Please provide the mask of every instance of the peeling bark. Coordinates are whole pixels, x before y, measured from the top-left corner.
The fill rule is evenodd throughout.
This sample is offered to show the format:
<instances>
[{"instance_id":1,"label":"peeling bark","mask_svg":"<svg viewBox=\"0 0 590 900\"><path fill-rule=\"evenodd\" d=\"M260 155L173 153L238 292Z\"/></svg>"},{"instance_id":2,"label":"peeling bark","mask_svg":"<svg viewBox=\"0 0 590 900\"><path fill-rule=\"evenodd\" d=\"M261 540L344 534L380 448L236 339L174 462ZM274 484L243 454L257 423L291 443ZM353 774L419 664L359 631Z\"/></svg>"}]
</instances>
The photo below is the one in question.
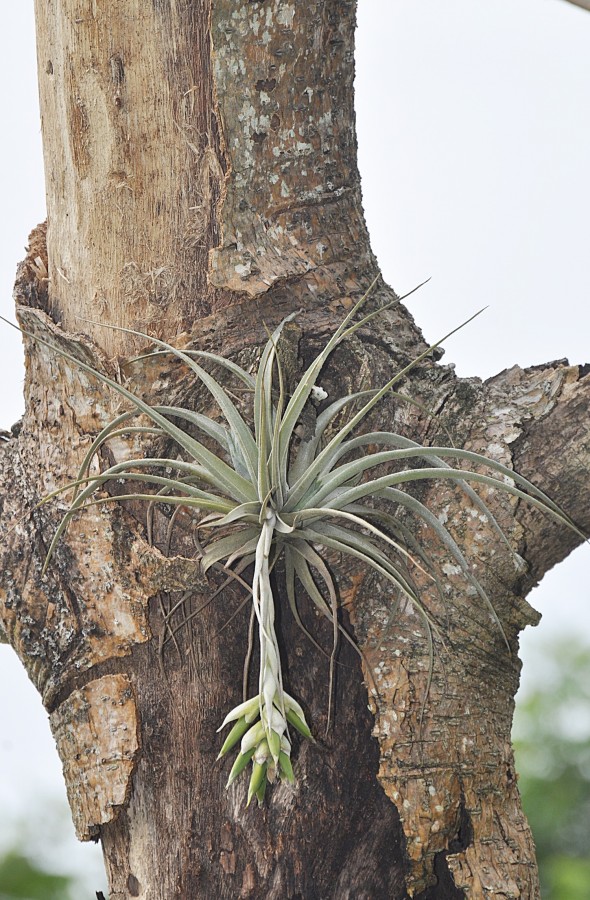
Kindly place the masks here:
<instances>
[{"instance_id":1,"label":"peeling bark","mask_svg":"<svg viewBox=\"0 0 590 900\"><path fill-rule=\"evenodd\" d=\"M374 578L335 557L328 560L338 578L344 621L353 627L379 695L371 698L353 652L344 647L338 669L336 726L326 741L297 749L297 787L274 789L268 808L244 810L244 784L225 790L216 727L239 698L246 620L240 589L231 584L215 604L202 608L224 577L200 573L189 517L179 516L170 542L166 510L156 512L151 542L141 504L102 504L74 519L43 575L46 548L66 506L62 497L38 506L45 495L73 477L95 434L123 408L115 394L32 337L26 337L26 415L0 447L0 500L2 517L0 623L50 710L78 834L85 839L101 834L113 900L202 897L427 898L539 897L532 841L520 804L509 738L519 676L518 633L539 618L524 599L534 583L575 545L577 538L509 496L483 496L509 539L510 553L490 524L458 489L444 483L420 488L420 497L445 521L491 598L505 634L426 526L417 533L444 575L444 604L425 581L421 596L437 626L432 664L423 620ZM82 4L77 0L36 3L49 223L34 232L15 289L19 320L29 332L124 383L152 402L181 400L211 413L208 399L168 357L132 360L142 341L87 321L138 327L179 345L212 350L255 366L268 328L294 310L302 310L285 337L285 371L294 379L377 274L362 215L352 105L354 1L234 3L229 1ZM422 409L391 398L375 411L372 427L398 431L429 445L449 442L485 453L526 475L559 502L584 530L590 527L588 492L590 375L564 361L529 370L512 369L483 384L430 360L419 365L403 388L423 404ZM425 346L409 313L400 305L340 347L321 378L330 397L381 384ZM318 736L325 724L328 663L302 639L285 608L278 608L289 690L300 699ZM149 440L133 436L105 448L100 464L155 452ZM381 283L369 302L382 305L393 293ZM310 609L305 621L330 644Z\"/></svg>"},{"instance_id":2,"label":"peeling bark","mask_svg":"<svg viewBox=\"0 0 590 900\"><path fill-rule=\"evenodd\" d=\"M456 884L469 897L535 897L538 891L532 842L520 805L510 740L513 706L519 678L518 633L528 624L537 624L539 617L523 598L544 572L576 546L576 538L513 498L485 497L517 553L528 563L525 574L518 571L496 536L470 503L460 502L456 492L435 486L429 492L429 505L460 540L466 556L495 605L512 650L509 654L487 611L459 573L427 534L420 536L447 576L450 610L437 608L436 596L429 597L429 609L442 627L446 648L439 647L422 723L419 692L425 697L428 665L418 620L398 620L395 630L376 610L374 602L360 602L357 630L367 634L362 644L379 689L375 733L381 745L380 781L398 808L406 837L416 891L429 884L435 857L444 852ZM590 395L590 378L581 376L580 368L560 363L523 371L516 367L483 384L474 379L454 381L444 401L445 418L455 443L507 464L545 488L585 531L590 523L585 501L580 504L581 473L590 461L587 408Z\"/></svg>"},{"instance_id":3,"label":"peeling bark","mask_svg":"<svg viewBox=\"0 0 590 900\"><path fill-rule=\"evenodd\" d=\"M352 105L354 0L341 0L337 3L308 2L305 16L298 14L296 3L252 4L245 1L235 4L214 3L212 9L212 41L215 93L222 125L223 148L229 171L220 207L220 245L211 251L211 284L257 297L281 279L293 277L349 257L366 239L358 179ZM231 88L237 79L243 87L238 93Z\"/></svg>"},{"instance_id":4,"label":"peeling bark","mask_svg":"<svg viewBox=\"0 0 590 900\"><path fill-rule=\"evenodd\" d=\"M50 716L50 724L63 765L69 800L77 836L81 840L88 840L99 835L101 826L111 821L128 800L131 792L131 777L137 756L139 725L130 679L125 675L106 675L71 693L68 697Z\"/></svg>"}]
</instances>

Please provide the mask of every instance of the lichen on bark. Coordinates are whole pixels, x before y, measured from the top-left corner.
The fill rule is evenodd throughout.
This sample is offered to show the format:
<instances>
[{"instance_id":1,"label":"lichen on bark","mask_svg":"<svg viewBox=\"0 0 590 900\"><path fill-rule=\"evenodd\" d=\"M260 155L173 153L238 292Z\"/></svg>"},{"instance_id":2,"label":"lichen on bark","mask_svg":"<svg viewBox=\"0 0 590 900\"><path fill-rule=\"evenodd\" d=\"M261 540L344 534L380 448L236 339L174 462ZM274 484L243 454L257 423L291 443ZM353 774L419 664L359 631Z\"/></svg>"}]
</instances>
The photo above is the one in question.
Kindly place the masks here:
<instances>
[{"instance_id":1,"label":"lichen on bark","mask_svg":"<svg viewBox=\"0 0 590 900\"><path fill-rule=\"evenodd\" d=\"M50 715L51 728L64 769L64 776L76 834L80 840L89 840L99 835L101 826L113 820L129 798L131 790L131 779L139 746L139 726L131 682L127 675L104 675L73 692Z\"/></svg>"}]
</instances>

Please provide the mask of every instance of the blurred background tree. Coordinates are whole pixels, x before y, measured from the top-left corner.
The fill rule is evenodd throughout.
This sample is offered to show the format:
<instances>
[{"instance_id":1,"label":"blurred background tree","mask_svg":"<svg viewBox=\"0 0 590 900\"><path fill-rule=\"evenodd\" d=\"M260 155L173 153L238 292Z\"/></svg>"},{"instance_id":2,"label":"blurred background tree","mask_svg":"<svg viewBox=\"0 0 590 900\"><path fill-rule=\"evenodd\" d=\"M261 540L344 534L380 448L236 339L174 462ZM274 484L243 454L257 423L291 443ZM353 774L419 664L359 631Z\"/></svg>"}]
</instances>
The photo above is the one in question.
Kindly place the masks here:
<instances>
[{"instance_id":1,"label":"blurred background tree","mask_svg":"<svg viewBox=\"0 0 590 900\"><path fill-rule=\"evenodd\" d=\"M96 844L80 845L76 840L64 789L61 796L57 792L37 795L36 809L28 799L29 813L16 815L11 811L0 813L0 900L94 900L100 890L106 892L106 881L100 848Z\"/></svg>"},{"instance_id":2,"label":"blurred background tree","mask_svg":"<svg viewBox=\"0 0 590 900\"><path fill-rule=\"evenodd\" d=\"M530 645L523 687L517 699L514 732L517 771L525 810L533 829L540 868L543 900L587 900L590 896L590 647L577 636L562 633L559 637ZM97 847L86 847L85 865L72 870L72 850L76 850L67 807L56 809L54 797L42 804L45 813L24 825L17 823L10 829L13 839L0 857L0 900L91 900L98 888L106 890ZM55 854L55 835L63 833L63 848L51 862L44 852L44 839L49 829L52 834L52 846Z\"/></svg>"},{"instance_id":3,"label":"blurred background tree","mask_svg":"<svg viewBox=\"0 0 590 900\"><path fill-rule=\"evenodd\" d=\"M75 900L71 890L73 886L73 878L68 876L55 874L44 870L36 862L17 850L11 850L0 858L0 900L57 900Z\"/></svg>"},{"instance_id":4,"label":"blurred background tree","mask_svg":"<svg viewBox=\"0 0 590 900\"><path fill-rule=\"evenodd\" d=\"M536 677L533 684L529 673L524 696L518 698L513 732L517 767L524 808L531 825L537 849L543 900L587 900L590 896L590 648L573 635L539 645L532 668Z\"/></svg>"}]
</instances>

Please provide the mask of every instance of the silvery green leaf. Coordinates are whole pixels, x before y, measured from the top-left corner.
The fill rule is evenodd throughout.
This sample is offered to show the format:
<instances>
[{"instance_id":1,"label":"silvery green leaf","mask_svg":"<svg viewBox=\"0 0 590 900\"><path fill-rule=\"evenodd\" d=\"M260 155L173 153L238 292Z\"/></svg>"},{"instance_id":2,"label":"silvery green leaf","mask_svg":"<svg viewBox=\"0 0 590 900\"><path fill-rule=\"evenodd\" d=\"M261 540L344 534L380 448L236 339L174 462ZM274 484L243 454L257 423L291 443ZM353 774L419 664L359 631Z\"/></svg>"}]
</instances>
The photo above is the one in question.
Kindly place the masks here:
<instances>
[{"instance_id":1,"label":"silvery green leaf","mask_svg":"<svg viewBox=\"0 0 590 900\"><path fill-rule=\"evenodd\" d=\"M205 434L210 437L228 453L230 449L229 439L231 435L224 426L214 421L207 416L194 411L178 407L160 406L156 406L155 409L159 412L168 417L179 418L192 424Z\"/></svg>"},{"instance_id":2,"label":"silvery green leaf","mask_svg":"<svg viewBox=\"0 0 590 900\"><path fill-rule=\"evenodd\" d=\"M229 559L230 560L237 555L241 557L255 549L258 538L259 529L252 526L247 526L227 536L211 541L204 549L203 561L202 559L204 571L206 571L214 564L223 560Z\"/></svg>"},{"instance_id":3,"label":"silvery green leaf","mask_svg":"<svg viewBox=\"0 0 590 900\"><path fill-rule=\"evenodd\" d=\"M326 508L315 509L311 508L301 512L298 517L301 521L313 526L315 519L320 520L316 527L321 531L327 523L322 520L333 518L340 518L368 531L373 535L391 547L401 556L407 559L430 579L434 580L430 574L411 555L406 548L375 526L365 518L354 513L349 510L333 510ZM348 534L356 536L359 540L358 546L361 547L364 536L356 532L348 530ZM368 545L375 546L368 540Z\"/></svg>"},{"instance_id":4,"label":"silvery green leaf","mask_svg":"<svg viewBox=\"0 0 590 900\"><path fill-rule=\"evenodd\" d=\"M254 390L254 378L236 363L231 360L207 351L183 349L183 354L187 356L211 361L221 366L229 371L245 384L250 390ZM154 358L159 356L173 353L173 349L167 350L164 349L142 354L133 358L132 362L137 362L146 359ZM152 341L153 339L139 332L134 332L142 337L146 337L148 341ZM104 324L102 323L93 323L96 324Z\"/></svg>"},{"instance_id":5,"label":"silvery green leaf","mask_svg":"<svg viewBox=\"0 0 590 900\"><path fill-rule=\"evenodd\" d=\"M461 458L463 456L478 464L487 466L506 478L514 481L546 504L547 508L545 512L550 515L555 513L567 520L568 526L582 536L574 524L550 498L529 481L496 461L468 451L451 448L426 448L408 438L388 432L375 432L359 436L346 442L347 452L373 444L393 445L401 449L412 448L432 466L451 468L442 456ZM489 509L482 499L466 481L459 480L460 487L473 503L489 520L492 526L512 555L516 557L507 538ZM340 457L342 448L339 447L331 461L332 465ZM502 491L502 483L498 482L497 488Z\"/></svg>"},{"instance_id":6,"label":"silvery green leaf","mask_svg":"<svg viewBox=\"0 0 590 900\"><path fill-rule=\"evenodd\" d=\"M424 622L430 639L430 632L433 631L441 638L440 629L426 608L421 602L416 592L401 572L388 561L387 565L382 565L378 560L376 554L357 549L353 542L343 536L340 540L329 533L315 532L311 529L308 539L322 543L327 547L358 558L387 580L394 584L411 603ZM326 526L326 531L331 532L335 526Z\"/></svg>"},{"instance_id":7,"label":"silvery green leaf","mask_svg":"<svg viewBox=\"0 0 590 900\"><path fill-rule=\"evenodd\" d=\"M371 314L360 322L347 328L349 323L368 297L380 276L377 276L364 294L348 313L322 350L308 368L297 385L282 417L279 430L279 462L282 472L287 470L289 450L294 429L323 366L332 352L344 337L353 333L374 314ZM398 298L382 307L381 311L399 302Z\"/></svg>"},{"instance_id":8,"label":"silvery green leaf","mask_svg":"<svg viewBox=\"0 0 590 900\"><path fill-rule=\"evenodd\" d=\"M106 426L104 427L93 441L79 469L79 478L83 478L87 471L95 455L102 445L108 440L110 436L115 434L124 423L131 420L142 413L134 408L123 413L118 416ZM161 429L156 430L163 434Z\"/></svg>"},{"instance_id":9,"label":"silvery green leaf","mask_svg":"<svg viewBox=\"0 0 590 900\"><path fill-rule=\"evenodd\" d=\"M221 518L216 519L214 523L215 527L220 527L240 521L243 521L254 525L259 522L260 512L260 503L257 501L250 502L236 505L231 511ZM205 521L203 525L207 524Z\"/></svg>"},{"instance_id":10,"label":"silvery green leaf","mask_svg":"<svg viewBox=\"0 0 590 900\"><path fill-rule=\"evenodd\" d=\"M284 510L289 511L296 509L298 504L312 482L322 471L327 463L333 456L334 451L344 441L347 436L368 414L374 407L391 389L397 382L403 378L445 340L480 314L480 311L425 350L397 373L365 403L363 407L347 422L318 455L307 471L300 478L295 484L290 487Z\"/></svg>"},{"instance_id":11,"label":"silvery green leaf","mask_svg":"<svg viewBox=\"0 0 590 900\"><path fill-rule=\"evenodd\" d=\"M324 505L328 507L342 508L366 496L378 494L383 488L390 487L414 481L439 479L480 483L492 488L514 496L543 511L550 514L555 519L568 526L581 536L583 535L564 514L555 510L544 502L512 485L493 477L467 470L439 467L407 470L380 477L343 491L332 498L326 498Z\"/></svg>"},{"instance_id":12,"label":"silvery green leaf","mask_svg":"<svg viewBox=\"0 0 590 900\"><path fill-rule=\"evenodd\" d=\"M289 483L294 483L301 477L313 460L323 435L329 424L344 407L354 401L374 394L377 391L364 391L351 394L337 399L318 415L313 436L306 441L302 441L299 447L294 461L289 470Z\"/></svg>"},{"instance_id":13,"label":"silvery green leaf","mask_svg":"<svg viewBox=\"0 0 590 900\"><path fill-rule=\"evenodd\" d=\"M284 550L285 574L285 583L288 603L295 622L311 643L323 654L325 654L324 650L305 626L301 618L297 604L295 586L295 566L293 560L292 551L289 543L286 543Z\"/></svg>"},{"instance_id":14,"label":"silvery green leaf","mask_svg":"<svg viewBox=\"0 0 590 900\"><path fill-rule=\"evenodd\" d=\"M141 474L125 471L130 467L168 463L175 464L180 468L184 465L181 461L163 460L133 460L117 464L99 475L89 477L65 486L59 491L74 487L78 487L86 481L90 482L86 488L77 493L68 511L62 519L53 537L46 555L43 571L45 570L55 550L57 544L75 513L84 508L90 498L98 488L109 481L118 480L123 476L125 480L164 485L169 489L179 489L185 492L186 496L161 498L153 494L143 494L123 495L127 498L137 499L141 498L153 502L159 499L163 502L191 506L198 504L197 508L215 510L225 514L234 506L232 502L170 478L146 474ZM122 499L121 495L114 495L101 502L110 502ZM95 505L98 500L89 505ZM52 496L59 492L53 492Z\"/></svg>"},{"instance_id":15,"label":"silvery green leaf","mask_svg":"<svg viewBox=\"0 0 590 900\"><path fill-rule=\"evenodd\" d=\"M271 477L269 469L269 456L273 443L273 432L278 426L282 410L283 399L282 376L279 367L280 385L279 406L277 417L273 416L272 398L273 382L273 370L277 359L276 346L285 325L295 317L295 312L281 321L267 342L261 357L256 378L254 396L254 412L255 440L259 455L258 463L259 479L259 496L262 501L270 489Z\"/></svg>"},{"instance_id":16,"label":"silvery green leaf","mask_svg":"<svg viewBox=\"0 0 590 900\"><path fill-rule=\"evenodd\" d=\"M427 524L432 529L443 544L450 552L471 584L475 589L490 611L493 618L504 638L505 642L508 646L508 641L501 623L491 600L479 581L473 574L466 559L450 533L427 507L415 498L404 492L394 488L387 488L382 491L380 496L402 505Z\"/></svg>"},{"instance_id":17,"label":"silvery green leaf","mask_svg":"<svg viewBox=\"0 0 590 900\"><path fill-rule=\"evenodd\" d=\"M254 499L252 485L243 478L199 442L184 432L143 400L112 379L53 344L23 329L23 333L40 343L108 386L126 399L150 419L191 456L209 470L213 476L217 478L220 486L236 499L241 500ZM128 329L119 329L135 334L142 334ZM176 355L182 356L179 351L174 351ZM189 360L192 368L196 365Z\"/></svg>"},{"instance_id":18,"label":"silvery green leaf","mask_svg":"<svg viewBox=\"0 0 590 900\"><path fill-rule=\"evenodd\" d=\"M292 542L294 568L297 575L306 592L317 608L330 622L348 642L359 656L364 659L363 655L360 649L344 628L339 625L332 612L334 606L336 602L336 590L327 566L316 551L303 540ZM330 599L330 605L323 597L310 571L311 565L319 574L327 588Z\"/></svg>"},{"instance_id":19,"label":"silvery green leaf","mask_svg":"<svg viewBox=\"0 0 590 900\"><path fill-rule=\"evenodd\" d=\"M247 480L251 480L249 471L241 450L232 432L228 430L227 437L227 445L231 463L237 473Z\"/></svg>"},{"instance_id":20,"label":"silvery green leaf","mask_svg":"<svg viewBox=\"0 0 590 900\"><path fill-rule=\"evenodd\" d=\"M472 451L444 446L423 447L408 439L401 436L385 432L376 432L354 438L347 442L345 446L341 447L336 460L346 453L371 444L392 444L399 448L395 453L399 454L398 458L423 458L435 465L445 467L445 459L453 458L469 461L477 465L484 466L499 474L504 478L514 482L529 493L543 502L547 509L563 518L565 514L547 495L526 478L499 462L493 459ZM502 490L502 482L498 487ZM380 454L370 454L376 457Z\"/></svg>"},{"instance_id":21,"label":"silvery green leaf","mask_svg":"<svg viewBox=\"0 0 590 900\"><path fill-rule=\"evenodd\" d=\"M256 478L256 444L251 432L235 406L222 386L205 370L195 362L192 356L159 339L135 330L103 323L96 323L108 328L140 337L165 350L184 362L197 376L207 388L218 404L240 448L252 479ZM219 356L216 361L222 360Z\"/></svg>"},{"instance_id":22,"label":"silvery green leaf","mask_svg":"<svg viewBox=\"0 0 590 900\"><path fill-rule=\"evenodd\" d=\"M417 593L406 577L383 552L366 537L355 532L327 523L318 523L314 528L302 529L302 534L307 540L355 557L365 564L372 567L379 573L395 584L412 603L416 604L420 603Z\"/></svg>"},{"instance_id":23,"label":"silvery green leaf","mask_svg":"<svg viewBox=\"0 0 590 900\"><path fill-rule=\"evenodd\" d=\"M365 519L373 519L383 524L389 531L397 536L403 547L407 549L414 559L420 561L429 578L434 582L440 599L444 603L445 597L442 582L438 576L434 561L418 540L410 528L393 515L380 508L371 507L361 504L352 504L345 509L354 514L360 515ZM410 496L402 491L398 491L404 497Z\"/></svg>"}]
</instances>

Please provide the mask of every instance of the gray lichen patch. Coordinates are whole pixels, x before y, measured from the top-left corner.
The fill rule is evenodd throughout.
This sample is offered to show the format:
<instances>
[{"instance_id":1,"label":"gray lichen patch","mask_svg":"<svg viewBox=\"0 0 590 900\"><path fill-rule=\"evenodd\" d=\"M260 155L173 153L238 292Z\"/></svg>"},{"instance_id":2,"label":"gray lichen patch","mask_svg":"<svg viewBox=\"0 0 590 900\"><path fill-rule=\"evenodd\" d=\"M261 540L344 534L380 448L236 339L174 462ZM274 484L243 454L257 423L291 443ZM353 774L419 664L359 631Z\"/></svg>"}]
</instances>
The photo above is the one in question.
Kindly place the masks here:
<instances>
[{"instance_id":1,"label":"gray lichen patch","mask_svg":"<svg viewBox=\"0 0 590 900\"><path fill-rule=\"evenodd\" d=\"M113 820L129 799L131 780L139 747L137 713L130 680L126 675L107 675L72 693L50 716L50 724L62 762L68 797L78 839L85 841L96 837L100 826Z\"/></svg>"},{"instance_id":2,"label":"gray lichen patch","mask_svg":"<svg viewBox=\"0 0 590 900\"><path fill-rule=\"evenodd\" d=\"M356 142L348 102L354 70L352 58L347 58L354 22L355 3L340 4L337 14L331 13L323 2L306 3L305 14L293 3L278 0L262 5L248 3L214 4L212 23L213 69L219 117L229 169L220 206L221 244L210 252L209 278L211 285L257 296L267 291L277 280L296 276L351 256L364 244L365 231L355 157ZM318 37L317 20L324 21Z\"/></svg>"}]
</instances>

